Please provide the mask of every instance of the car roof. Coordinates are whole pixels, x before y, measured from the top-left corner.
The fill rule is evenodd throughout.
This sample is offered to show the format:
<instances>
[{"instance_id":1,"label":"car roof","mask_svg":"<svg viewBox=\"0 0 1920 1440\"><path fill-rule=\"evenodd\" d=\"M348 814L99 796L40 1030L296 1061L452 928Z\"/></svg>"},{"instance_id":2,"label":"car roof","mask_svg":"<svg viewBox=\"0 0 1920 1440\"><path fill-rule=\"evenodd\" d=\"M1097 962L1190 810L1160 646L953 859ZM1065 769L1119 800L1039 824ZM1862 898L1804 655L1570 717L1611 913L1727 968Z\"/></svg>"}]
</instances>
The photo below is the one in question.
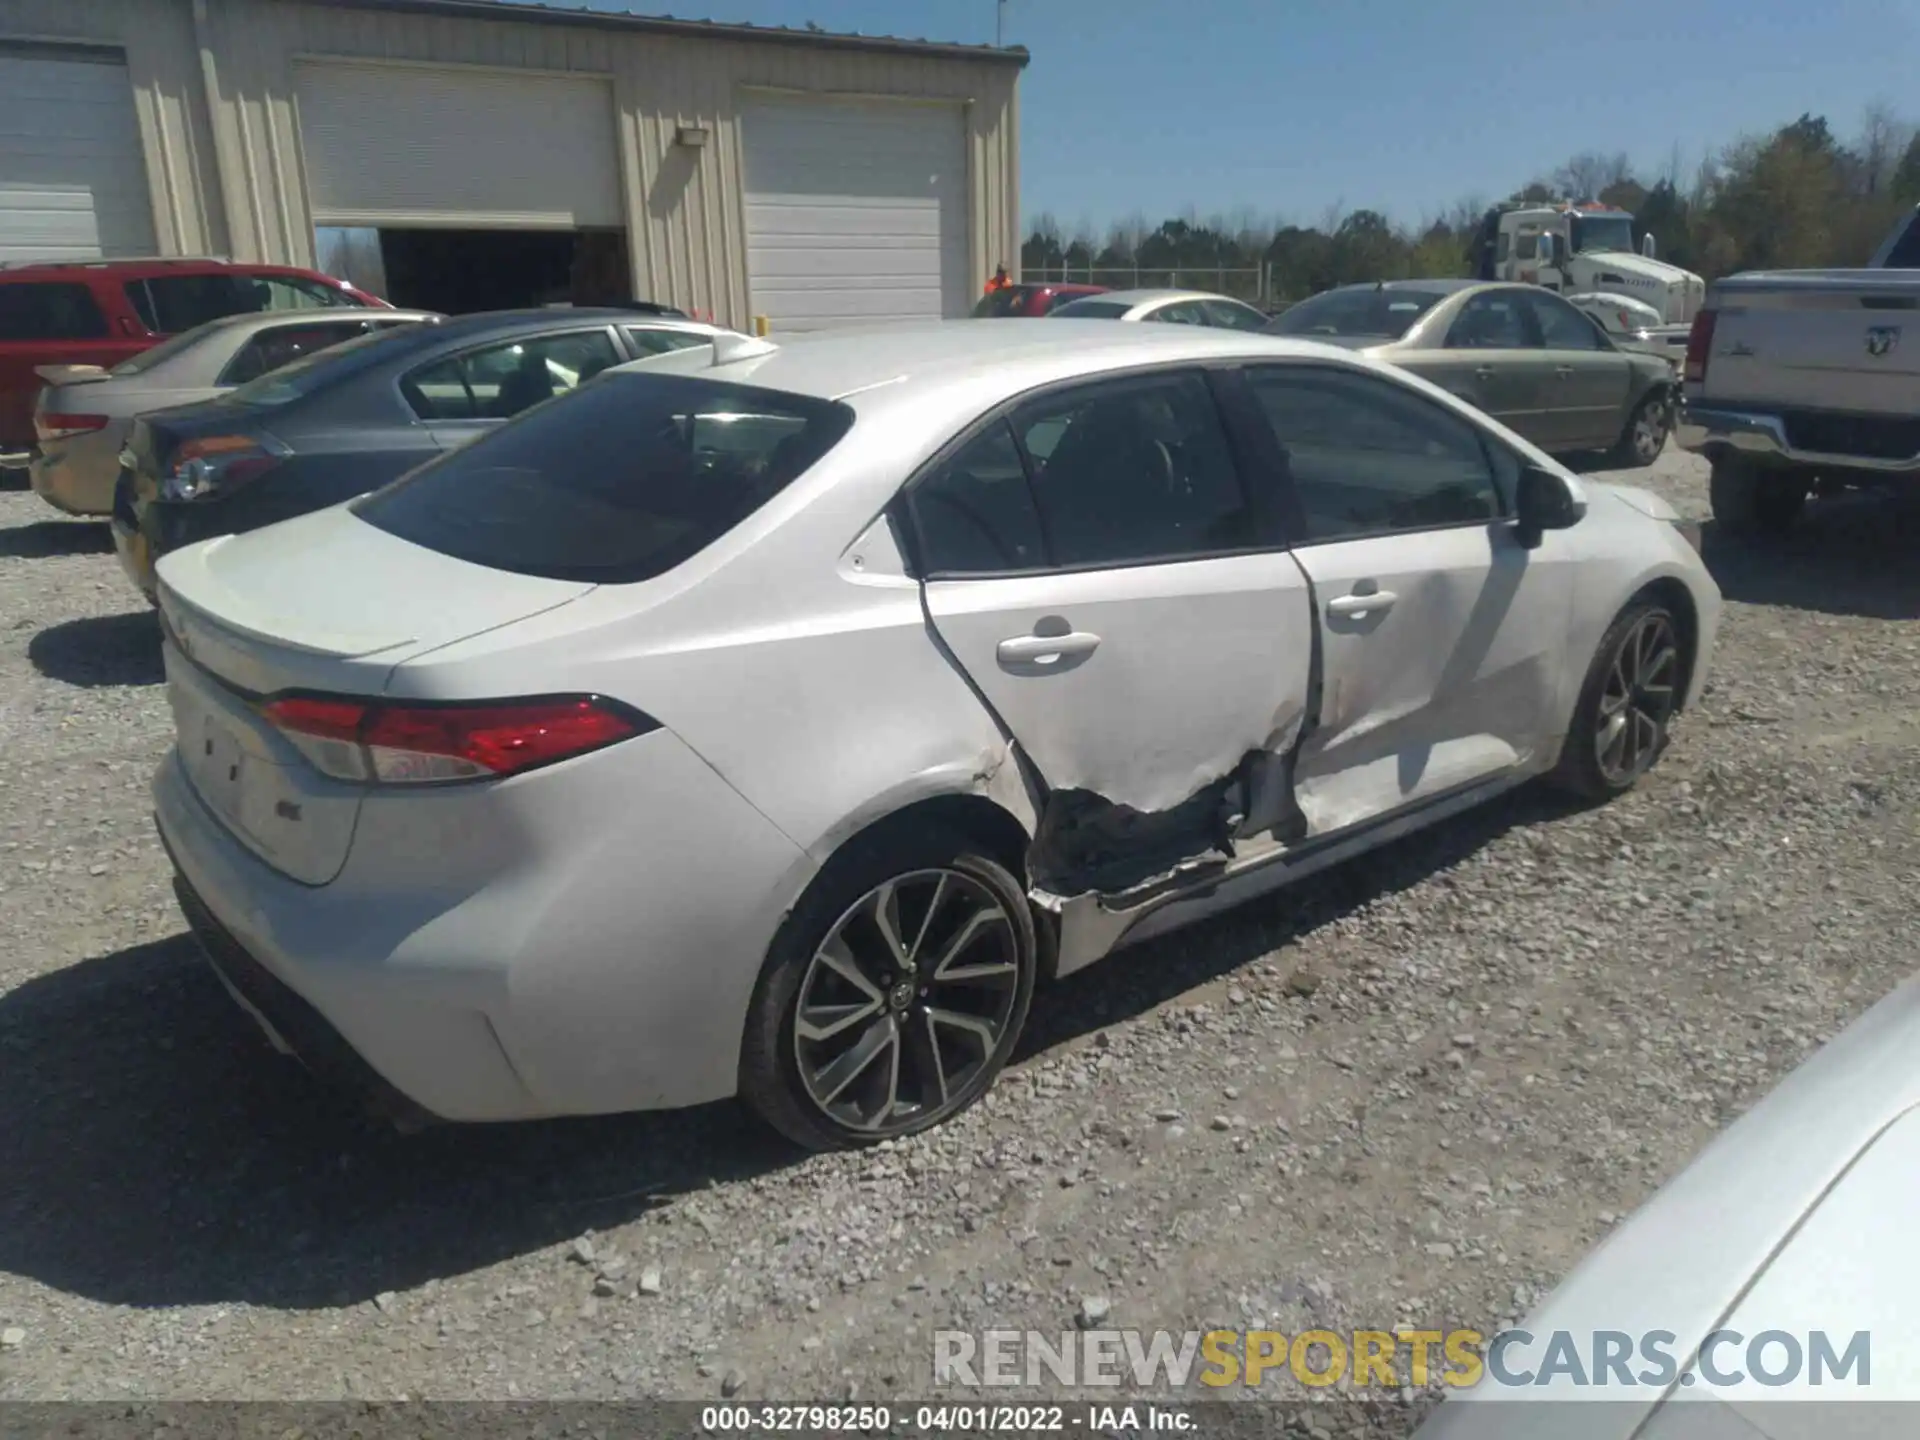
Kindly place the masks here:
<instances>
[{"instance_id":1,"label":"car roof","mask_svg":"<svg viewBox=\"0 0 1920 1440\"><path fill-rule=\"evenodd\" d=\"M1324 294L1370 290L1393 291L1400 290L1447 294L1454 294L1473 289L1523 288L1516 281L1485 281L1467 278L1440 277L1436 278L1420 278L1350 283L1320 293Z\"/></svg>"},{"instance_id":2,"label":"car roof","mask_svg":"<svg viewBox=\"0 0 1920 1440\"><path fill-rule=\"evenodd\" d=\"M1161 301L1195 299L1230 300L1234 298L1213 292L1172 288L1139 288L1135 289L1107 291L1100 299L1125 303L1130 306Z\"/></svg>"},{"instance_id":3,"label":"car roof","mask_svg":"<svg viewBox=\"0 0 1920 1440\"><path fill-rule=\"evenodd\" d=\"M885 386L890 396L925 392L948 384L973 386L987 373L1004 380L1007 395L1038 385L1137 366L1233 358L1335 357L1352 364L1350 353L1312 341L1207 327L1119 325L1111 321L1021 317L997 320L991 326L965 320L826 330L774 338L732 360L714 365L712 352L700 347L615 367L613 372L689 374L828 399L840 399Z\"/></svg>"},{"instance_id":4,"label":"car roof","mask_svg":"<svg viewBox=\"0 0 1920 1440\"><path fill-rule=\"evenodd\" d=\"M294 266L248 262L236 262L214 257L150 257L128 259L56 260L0 263L0 284L81 279L91 275L114 278L157 278L171 274L198 274L229 273L248 275L288 275L320 279L335 285L346 283L321 272Z\"/></svg>"},{"instance_id":5,"label":"car roof","mask_svg":"<svg viewBox=\"0 0 1920 1440\"><path fill-rule=\"evenodd\" d=\"M437 312L421 310L390 308L376 310L363 306L331 306L296 310L280 310L244 313L215 318L203 327L209 335L220 332L239 332L249 336L262 332L282 328L298 328L312 324L340 321L364 321L376 315L379 322L408 321L429 321L446 318Z\"/></svg>"}]
</instances>

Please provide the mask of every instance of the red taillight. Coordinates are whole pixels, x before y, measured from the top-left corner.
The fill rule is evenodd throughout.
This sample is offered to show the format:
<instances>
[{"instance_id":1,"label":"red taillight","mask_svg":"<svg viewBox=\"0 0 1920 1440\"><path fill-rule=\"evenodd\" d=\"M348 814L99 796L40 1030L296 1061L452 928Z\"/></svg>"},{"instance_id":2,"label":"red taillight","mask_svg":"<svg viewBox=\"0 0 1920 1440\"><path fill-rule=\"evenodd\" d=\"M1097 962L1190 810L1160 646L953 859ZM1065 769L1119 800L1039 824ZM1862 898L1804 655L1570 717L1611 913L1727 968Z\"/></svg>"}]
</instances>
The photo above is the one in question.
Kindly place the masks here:
<instances>
[{"instance_id":1,"label":"red taillight","mask_svg":"<svg viewBox=\"0 0 1920 1440\"><path fill-rule=\"evenodd\" d=\"M1717 316L1716 310L1702 308L1694 317L1689 334L1684 365L1684 377L1687 382L1701 383L1705 380Z\"/></svg>"},{"instance_id":2,"label":"red taillight","mask_svg":"<svg viewBox=\"0 0 1920 1440\"><path fill-rule=\"evenodd\" d=\"M63 439L104 429L109 423L109 417L101 415L59 412L48 412L37 415L34 420L37 437L42 441Z\"/></svg>"},{"instance_id":3,"label":"red taillight","mask_svg":"<svg viewBox=\"0 0 1920 1440\"><path fill-rule=\"evenodd\" d=\"M262 714L323 772L340 779L389 783L430 783L504 776L587 753L657 727L651 719L598 697L584 696L470 704L387 704L323 696L289 695L265 703Z\"/></svg>"}]
</instances>

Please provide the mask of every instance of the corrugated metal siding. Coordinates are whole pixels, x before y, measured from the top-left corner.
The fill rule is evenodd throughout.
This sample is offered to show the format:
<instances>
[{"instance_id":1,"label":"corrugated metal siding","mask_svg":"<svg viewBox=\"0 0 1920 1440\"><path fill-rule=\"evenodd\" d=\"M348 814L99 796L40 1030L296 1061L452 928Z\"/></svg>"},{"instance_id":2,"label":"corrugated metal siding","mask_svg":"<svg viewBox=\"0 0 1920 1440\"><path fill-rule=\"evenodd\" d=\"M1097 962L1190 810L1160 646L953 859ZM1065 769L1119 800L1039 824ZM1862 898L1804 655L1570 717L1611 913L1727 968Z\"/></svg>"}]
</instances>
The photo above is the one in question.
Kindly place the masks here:
<instances>
[{"instance_id":1,"label":"corrugated metal siding","mask_svg":"<svg viewBox=\"0 0 1920 1440\"><path fill-rule=\"evenodd\" d=\"M216 37L223 102L244 172L245 212L236 218L235 252L288 263L312 264L312 223L291 98L295 57L362 57L612 75L619 118L619 151L637 291L711 316L722 323L749 324L739 112L753 89L940 97L968 102L971 288L977 291L994 262L1017 260L1017 199L1010 173L1015 147L1013 66L928 56L835 51L783 44L701 40L292 3L288 0L209 0L209 28ZM696 150L673 143L680 126L706 127L710 141Z\"/></svg>"},{"instance_id":2,"label":"corrugated metal siding","mask_svg":"<svg viewBox=\"0 0 1920 1440\"><path fill-rule=\"evenodd\" d=\"M0 36L95 41L123 46L136 92L159 243L169 253L231 253L235 258L313 264L313 220L300 147L293 70L298 58L367 58L612 75L618 117L619 159L637 291L736 325L748 324L740 111L752 89L941 98L967 102L970 286L976 292L996 261L1018 264L1016 67L987 60L814 48L800 44L683 38L577 27L424 15L283 0L204 0L205 22L196 26L193 0L5 0ZM695 150L673 144L679 126L708 128L710 143Z\"/></svg>"},{"instance_id":3,"label":"corrugated metal siding","mask_svg":"<svg viewBox=\"0 0 1920 1440\"><path fill-rule=\"evenodd\" d=\"M229 247L213 160L212 129L203 91L189 0L9 0L0 11L0 38L106 44L123 50L134 91L156 241L164 253L226 253Z\"/></svg>"}]
</instances>

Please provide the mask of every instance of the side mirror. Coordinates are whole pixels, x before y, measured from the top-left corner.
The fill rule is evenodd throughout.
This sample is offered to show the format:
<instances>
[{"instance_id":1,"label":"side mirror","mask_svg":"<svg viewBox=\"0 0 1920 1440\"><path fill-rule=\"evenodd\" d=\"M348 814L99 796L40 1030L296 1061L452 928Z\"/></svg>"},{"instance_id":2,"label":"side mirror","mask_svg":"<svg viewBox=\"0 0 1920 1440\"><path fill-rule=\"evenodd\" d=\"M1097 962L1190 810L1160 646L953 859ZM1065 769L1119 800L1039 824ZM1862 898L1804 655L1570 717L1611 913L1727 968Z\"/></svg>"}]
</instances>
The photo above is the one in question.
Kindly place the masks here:
<instances>
[{"instance_id":1,"label":"side mirror","mask_svg":"<svg viewBox=\"0 0 1920 1440\"><path fill-rule=\"evenodd\" d=\"M1578 522L1586 513L1586 505L1562 476L1544 467L1529 465L1522 469L1517 486L1515 534L1520 543L1529 548L1537 545L1545 531L1569 528Z\"/></svg>"},{"instance_id":2,"label":"side mirror","mask_svg":"<svg viewBox=\"0 0 1920 1440\"><path fill-rule=\"evenodd\" d=\"M1657 243L1653 234L1649 232L1643 235L1641 246L1641 251L1644 257L1651 259L1657 258Z\"/></svg>"}]
</instances>

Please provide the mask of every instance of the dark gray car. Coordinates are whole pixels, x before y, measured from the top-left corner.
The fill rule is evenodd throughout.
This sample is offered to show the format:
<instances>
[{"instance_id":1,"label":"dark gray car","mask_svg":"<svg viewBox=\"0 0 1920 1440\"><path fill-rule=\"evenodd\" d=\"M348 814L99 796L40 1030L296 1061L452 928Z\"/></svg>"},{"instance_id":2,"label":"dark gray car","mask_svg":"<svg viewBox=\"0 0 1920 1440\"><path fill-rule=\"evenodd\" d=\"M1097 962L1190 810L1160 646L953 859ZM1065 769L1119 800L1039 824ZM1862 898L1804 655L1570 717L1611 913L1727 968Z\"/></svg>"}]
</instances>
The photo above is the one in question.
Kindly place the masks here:
<instances>
[{"instance_id":1,"label":"dark gray car","mask_svg":"<svg viewBox=\"0 0 1920 1440\"><path fill-rule=\"evenodd\" d=\"M1662 357L1623 351L1587 316L1552 291L1533 285L1436 279L1352 285L1329 290L1291 307L1267 326L1269 333L1340 344L1414 372L1466 400L1544 450L1558 454L1605 450L1619 467L1652 465L1666 443L1674 418L1675 378L1672 366Z\"/></svg>"},{"instance_id":2,"label":"dark gray car","mask_svg":"<svg viewBox=\"0 0 1920 1440\"><path fill-rule=\"evenodd\" d=\"M154 566L161 554L205 538L251 530L354 498L497 426L531 406L575 387L612 365L702 344L725 332L691 320L624 309L548 309L474 315L349 342L299 360L208 402L155 411L135 420L115 487L112 527L123 569L150 600L154 593Z\"/></svg>"}]
</instances>

